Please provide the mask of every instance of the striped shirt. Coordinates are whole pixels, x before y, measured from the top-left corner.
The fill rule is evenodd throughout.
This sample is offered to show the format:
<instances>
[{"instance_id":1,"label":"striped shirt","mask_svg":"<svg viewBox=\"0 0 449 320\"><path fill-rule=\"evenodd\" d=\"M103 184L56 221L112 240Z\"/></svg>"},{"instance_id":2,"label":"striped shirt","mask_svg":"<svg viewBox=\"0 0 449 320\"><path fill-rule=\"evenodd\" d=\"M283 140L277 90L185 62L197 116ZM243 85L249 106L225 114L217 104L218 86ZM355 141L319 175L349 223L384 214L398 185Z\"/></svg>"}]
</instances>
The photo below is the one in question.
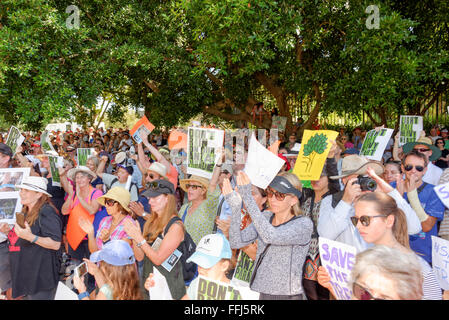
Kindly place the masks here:
<instances>
[{"instance_id":1,"label":"striped shirt","mask_svg":"<svg viewBox=\"0 0 449 320\"><path fill-rule=\"evenodd\" d=\"M133 239L129 236L128 236L124 229L124 228L123 224L125 220L129 220L134 223L133 218L132 220L131 216L127 215L125 218L120 221L120 222L111 234L110 236L110 240L112 240ZM112 218L111 216L107 216L101 220L99 228L97 232L96 239L97 246L99 250L101 250L103 246L103 241L99 236L102 230L105 229L109 230L111 226L112 222Z\"/></svg>"}]
</instances>

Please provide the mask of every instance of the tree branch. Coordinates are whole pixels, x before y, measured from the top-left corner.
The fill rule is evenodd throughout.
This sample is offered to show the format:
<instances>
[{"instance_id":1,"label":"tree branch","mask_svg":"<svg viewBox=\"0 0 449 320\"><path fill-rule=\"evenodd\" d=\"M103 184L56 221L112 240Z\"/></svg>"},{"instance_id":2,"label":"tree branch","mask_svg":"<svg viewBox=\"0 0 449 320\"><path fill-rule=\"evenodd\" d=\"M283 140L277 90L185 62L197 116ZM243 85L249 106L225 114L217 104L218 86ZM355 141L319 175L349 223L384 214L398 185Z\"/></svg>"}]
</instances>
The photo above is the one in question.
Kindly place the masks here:
<instances>
[{"instance_id":1,"label":"tree branch","mask_svg":"<svg viewBox=\"0 0 449 320\"><path fill-rule=\"evenodd\" d=\"M152 92L159 93L160 91L160 90L158 86L155 82L156 81L150 80L151 81L144 80L144 82L148 88L149 88L154 91Z\"/></svg>"}]
</instances>

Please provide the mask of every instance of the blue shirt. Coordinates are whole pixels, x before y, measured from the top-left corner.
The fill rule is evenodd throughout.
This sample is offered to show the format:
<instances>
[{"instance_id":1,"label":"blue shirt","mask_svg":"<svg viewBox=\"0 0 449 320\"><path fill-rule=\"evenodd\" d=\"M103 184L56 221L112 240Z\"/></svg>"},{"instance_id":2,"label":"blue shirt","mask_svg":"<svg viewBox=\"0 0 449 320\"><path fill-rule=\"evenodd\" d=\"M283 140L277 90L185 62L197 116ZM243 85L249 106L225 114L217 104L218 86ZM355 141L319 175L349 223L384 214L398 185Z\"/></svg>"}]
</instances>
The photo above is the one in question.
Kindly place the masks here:
<instances>
[{"instance_id":1,"label":"blue shirt","mask_svg":"<svg viewBox=\"0 0 449 320\"><path fill-rule=\"evenodd\" d=\"M434 190L434 185L430 184L426 184L422 190L422 191L418 193L418 197L420 201L423 208L427 215L437 218L437 221L441 221L443 219L445 208L444 204L442 203L437 195ZM411 249L432 265L432 243L431 236L438 236L437 223L435 223L433 227L430 231L426 232L421 231L420 233L413 235L409 236L410 245ZM405 191L404 197L408 202L407 194ZM396 187L396 183L394 182L390 184L394 187Z\"/></svg>"}]
</instances>

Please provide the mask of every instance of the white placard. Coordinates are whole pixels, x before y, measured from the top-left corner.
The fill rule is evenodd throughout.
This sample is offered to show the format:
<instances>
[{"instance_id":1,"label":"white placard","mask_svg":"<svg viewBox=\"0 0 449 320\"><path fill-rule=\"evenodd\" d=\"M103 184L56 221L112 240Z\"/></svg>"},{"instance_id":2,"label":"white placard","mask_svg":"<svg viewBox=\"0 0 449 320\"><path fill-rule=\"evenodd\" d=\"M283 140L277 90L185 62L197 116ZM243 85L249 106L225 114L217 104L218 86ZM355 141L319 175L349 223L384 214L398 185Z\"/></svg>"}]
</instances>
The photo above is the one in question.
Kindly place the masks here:
<instances>
[{"instance_id":1,"label":"white placard","mask_svg":"<svg viewBox=\"0 0 449 320\"><path fill-rule=\"evenodd\" d=\"M78 295L63 283L60 281L59 280L58 284L55 297L54 300L78 300Z\"/></svg>"},{"instance_id":2,"label":"white placard","mask_svg":"<svg viewBox=\"0 0 449 320\"><path fill-rule=\"evenodd\" d=\"M155 283L155 285L149 289L149 294L150 300L173 300L166 278L159 272L157 268L153 268L153 279Z\"/></svg>"},{"instance_id":3,"label":"white placard","mask_svg":"<svg viewBox=\"0 0 449 320\"><path fill-rule=\"evenodd\" d=\"M443 239L435 236L431 236L432 240L432 265L433 271L442 289L449 290L449 241Z\"/></svg>"},{"instance_id":4,"label":"white placard","mask_svg":"<svg viewBox=\"0 0 449 320\"><path fill-rule=\"evenodd\" d=\"M423 116L412 116L400 115L400 130L399 147L401 147L405 144L409 142L413 142L417 141L420 135L423 130Z\"/></svg>"},{"instance_id":5,"label":"white placard","mask_svg":"<svg viewBox=\"0 0 449 320\"><path fill-rule=\"evenodd\" d=\"M384 128L377 131L373 129L373 130L368 131L363 142L359 155L364 156L370 160L381 161L386 147L393 133L393 129Z\"/></svg>"},{"instance_id":6,"label":"white placard","mask_svg":"<svg viewBox=\"0 0 449 320\"><path fill-rule=\"evenodd\" d=\"M8 133L5 143L6 144L11 147L13 153L15 153L18 147L21 146L25 139L25 137L21 134L19 129L12 125Z\"/></svg>"},{"instance_id":7,"label":"white placard","mask_svg":"<svg viewBox=\"0 0 449 320\"><path fill-rule=\"evenodd\" d=\"M247 174L252 184L263 189L266 189L270 183L279 172L282 167L285 163L285 161L264 147L259 142L255 137L253 132L249 143L247 160L245 164L244 172Z\"/></svg>"}]
</instances>

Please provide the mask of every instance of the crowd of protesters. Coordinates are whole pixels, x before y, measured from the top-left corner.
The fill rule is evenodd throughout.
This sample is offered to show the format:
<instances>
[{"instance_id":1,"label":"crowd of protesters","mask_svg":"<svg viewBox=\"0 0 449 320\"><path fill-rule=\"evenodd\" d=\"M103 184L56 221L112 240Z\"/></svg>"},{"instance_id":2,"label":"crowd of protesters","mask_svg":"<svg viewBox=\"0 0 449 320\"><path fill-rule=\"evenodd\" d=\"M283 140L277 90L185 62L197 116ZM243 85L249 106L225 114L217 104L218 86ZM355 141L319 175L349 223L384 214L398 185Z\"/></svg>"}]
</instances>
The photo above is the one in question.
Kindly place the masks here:
<instances>
[{"instance_id":1,"label":"crowd of protesters","mask_svg":"<svg viewBox=\"0 0 449 320\"><path fill-rule=\"evenodd\" d=\"M432 270L432 235L449 240L449 213L432 188L449 181L449 136L447 130L434 127L415 142L399 147L397 135L389 141L381 161L372 161L358 155L367 131L357 128L349 133L342 129L332 146L318 181L301 181L292 173L301 142L295 133L281 140L276 154L286 163L265 190L254 186L243 170L245 165L224 163L225 152L215 165L211 179L188 174L185 162L186 150L180 150L174 155L168 147L169 131L159 134L141 134L142 142L137 144L126 129L55 131L50 133L51 143L58 154L64 158L64 165L58 169L61 181L60 186L54 186L47 153L42 150L40 134L24 134L25 140L15 153L5 143L0 143L0 168L30 167L32 173L18 185L23 212L16 214L16 225L0 224L0 288L6 299L53 299L59 282L73 276L73 289L81 300L115 300L152 299L150 292L160 279L155 275L156 271L164 276L172 299L196 299L197 277L201 276L223 282L231 281L239 252L244 252L255 262L249 288L260 294L260 299L309 300L335 300L328 272L320 263L318 236L354 246L358 253L350 281L354 299L443 299L445 295ZM194 242L196 251L169 271L161 266L186 244ZM85 166L78 165L77 148L95 148ZM376 190L364 190L357 181L360 175L375 180ZM88 273L80 277L70 274L74 267L84 262L88 265Z\"/></svg>"}]
</instances>

